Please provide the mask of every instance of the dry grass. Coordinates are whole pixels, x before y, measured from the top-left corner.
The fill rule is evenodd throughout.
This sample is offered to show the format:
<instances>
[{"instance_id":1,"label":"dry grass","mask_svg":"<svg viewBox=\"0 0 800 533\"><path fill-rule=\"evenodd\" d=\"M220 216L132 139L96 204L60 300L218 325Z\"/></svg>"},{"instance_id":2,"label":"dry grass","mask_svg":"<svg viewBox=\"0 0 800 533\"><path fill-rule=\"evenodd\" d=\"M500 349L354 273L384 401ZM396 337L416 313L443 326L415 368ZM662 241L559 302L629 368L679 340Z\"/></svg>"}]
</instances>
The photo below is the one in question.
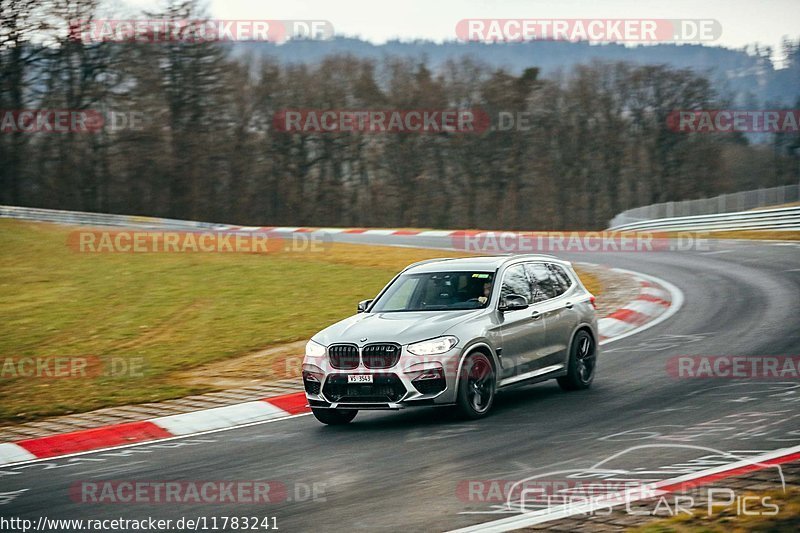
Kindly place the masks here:
<instances>
[{"instance_id":1,"label":"dry grass","mask_svg":"<svg viewBox=\"0 0 800 533\"><path fill-rule=\"evenodd\" d=\"M75 378L25 378L4 372L0 378L0 421L20 421L117 405L163 400L227 387L224 374L201 383L186 377L186 370L237 360L275 347L269 365L285 365L282 359L296 353L294 345L290 350L279 348L303 340L324 327L353 313L357 301L374 296L397 271L414 261L438 257L464 256L460 253L421 249L335 244L318 252L230 253L191 253L93 254L79 253L67 247L68 227L0 219L0 303L2 324L0 359L53 356L96 356L105 369L113 361L141 361L142 373ZM594 275L581 275L588 289L599 295L603 291Z\"/></svg>"},{"instance_id":2,"label":"dry grass","mask_svg":"<svg viewBox=\"0 0 800 533\"><path fill-rule=\"evenodd\" d=\"M737 239L760 240L775 240L800 241L800 231L787 231L765 230L754 231L724 231L708 234L708 238L725 239Z\"/></svg>"}]
</instances>

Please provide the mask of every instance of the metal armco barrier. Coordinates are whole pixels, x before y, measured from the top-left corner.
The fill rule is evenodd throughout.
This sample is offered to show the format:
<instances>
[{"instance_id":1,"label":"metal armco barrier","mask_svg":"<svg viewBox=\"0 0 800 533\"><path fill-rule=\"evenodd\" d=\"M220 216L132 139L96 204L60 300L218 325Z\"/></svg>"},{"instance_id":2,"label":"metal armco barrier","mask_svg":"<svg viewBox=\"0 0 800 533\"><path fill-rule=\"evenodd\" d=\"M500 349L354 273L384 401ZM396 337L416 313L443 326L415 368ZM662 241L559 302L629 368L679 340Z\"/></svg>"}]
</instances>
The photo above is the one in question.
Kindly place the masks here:
<instances>
[{"instance_id":1,"label":"metal armco barrier","mask_svg":"<svg viewBox=\"0 0 800 533\"><path fill-rule=\"evenodd\" d=\"M627 231L676 231L685 230L702 231L749 230L800 230L800 206L776 209L707 215L656 219L614 226L610 230ZM209 230L220 231L238 227L232 225L141 216L105 214L10 206L0 206L0 218L6 218L59 223L71 225L108 226L154 229L193 230Z\"/></svg>"},{"instance_id":2,"label":"metal armco barrier","mask_svg":"<svg viewBox=\"0 0 800 533\"><path fill-rule=\"evenodd\" d=\"M59 223L64 224L77 225L113 226L154 229L199 230L222 230L227 229L229 225L201 222L129 215L122 215L56 210L2 205L0 209L0 218L7 218Z\"/></svg>"},{"instance_id":3,"label":"metal armco barrier","mask_svg":"<svg viewBox=\"0 0 800 533\"><path fill-rule=\"evenodd\" d=\"M637 231L641 230L654 231L677 231L686 230L711 232L716 231L745 230L800 230L800 206L774 209L682 217L664 218L631 223L614 226L609 229L620 231Z\"/></svg>"},{"instance_id":4,"label":"metal armco barrier","mask_svg":"<svg viewBox=\"0 0 800 533\"><path fill-rule=\"evenodd\" d=\"M616 227L634 223L666 218L685 217L741 212L759 208L769 208L800 201L800 184L789 185L723 194L712 198L708 198L660 203L642 206L630 209L617 214L609 223L609 227Z\"/></svg>"}]
</instances>

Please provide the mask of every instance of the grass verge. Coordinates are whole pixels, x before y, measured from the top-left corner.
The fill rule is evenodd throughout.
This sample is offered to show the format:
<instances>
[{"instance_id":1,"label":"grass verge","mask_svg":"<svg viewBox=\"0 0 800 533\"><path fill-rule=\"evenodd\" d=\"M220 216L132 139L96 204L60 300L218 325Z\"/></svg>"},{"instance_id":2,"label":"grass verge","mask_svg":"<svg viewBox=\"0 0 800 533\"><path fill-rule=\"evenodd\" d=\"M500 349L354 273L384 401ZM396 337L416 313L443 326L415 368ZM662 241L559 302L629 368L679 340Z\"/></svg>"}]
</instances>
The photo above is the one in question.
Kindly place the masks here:
<instances>
[{"instance_id":1,"label":"grass verge","mask_svg":"<svg viewBox=\"0 0 800 533\"><path fill-rule=\"evenodd\" d=\"M706 234L706 238L725 239L769 240L800 241L800 231L784 230L786 231L774 230L743 231L723 231Z\"/></svg>"},{"instance_id":2,"label":"grass verge","mask_svg":"<svg viewBox=\"0 0 800 533\"><path fill-rule=\"evenodd\" d=\"M100 254L78 253L66 245L72 227L0 219L0 307L2 311L0 331L0 422L21 422L52 415L80 412L104 407L155 401L215 390L179 377L188 369L241 356L306 338L325 326L352 314L358 300L372 297L400 268L420 259L465 255L434 250L335 244L320 252L222 253L182 253ZM51 358L60 356L93 358L99 368L88 377L37 378L22 377L16 364L23 358ZM597 278L588 273L580 273L588 289L599 296L603 293Z\"/></svg>"}]
</instances>

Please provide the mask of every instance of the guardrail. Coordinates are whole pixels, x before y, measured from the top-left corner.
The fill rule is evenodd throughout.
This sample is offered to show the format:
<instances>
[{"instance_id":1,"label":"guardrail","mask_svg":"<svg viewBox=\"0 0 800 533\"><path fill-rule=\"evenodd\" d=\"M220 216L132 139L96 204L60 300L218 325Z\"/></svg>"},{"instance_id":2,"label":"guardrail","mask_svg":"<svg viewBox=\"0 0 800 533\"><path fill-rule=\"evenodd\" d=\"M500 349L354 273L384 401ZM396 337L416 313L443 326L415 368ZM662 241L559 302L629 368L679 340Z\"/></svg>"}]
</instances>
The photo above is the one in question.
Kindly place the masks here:
<instances>
[{"instance_id":1,"label":"guardrail","mask_svg":"<svg viewBox=\"0 0 800 533\"><path fill-rule=\"evenodd\" d=\"M712 198L706 198L660 203L642 206L626 210L616 215L609 223L610 227L615 227L632 223L658 219L742 212L761 207L767 208L800 201L800 184L789 185L723 194Z\"/></svg>"},{"instance_id":2,"label":"guardrail","mask_svg":"<svg viewBox=\"0 0 800 533\"><path fill-rule=\"evenodd\" d=\"M619 231L679 231L686 230L712 232L717 231L744 230L800 230L800 207L788 207L775 209L706 215L666 218L642 221L614 226L609 229Z\"/></svg>"},{"instance_id":3,"label":"guardrail","mask_svg":"<svg viewBox=\"0 0 800 533\"><path fill-rule=\"evenodd\" d=\"M230 226L221 224L142 216L82 212L0 205L0 218L6 218L41 221L73 225L113 226L153 229L200 230L224 230Z\"/></svg>"},{"instance_id":4,"label":"guardrail","mask_svg":"<svg viewBox=\"0 0 800 533\"><path fill-rule=\"evenodd\" d=\"M609 229L620 231L677 231L686 230L701 231L748 230L800 230L800 206L776 209L709 215L656 219L615 226ZM7 218L58 223L72 225L111 226L153 229L197 230L209 230L222 231L236 226L224 224L130 215L121 215L57 210L0 205L0 218Z\"/></svg>"}]
</instances>

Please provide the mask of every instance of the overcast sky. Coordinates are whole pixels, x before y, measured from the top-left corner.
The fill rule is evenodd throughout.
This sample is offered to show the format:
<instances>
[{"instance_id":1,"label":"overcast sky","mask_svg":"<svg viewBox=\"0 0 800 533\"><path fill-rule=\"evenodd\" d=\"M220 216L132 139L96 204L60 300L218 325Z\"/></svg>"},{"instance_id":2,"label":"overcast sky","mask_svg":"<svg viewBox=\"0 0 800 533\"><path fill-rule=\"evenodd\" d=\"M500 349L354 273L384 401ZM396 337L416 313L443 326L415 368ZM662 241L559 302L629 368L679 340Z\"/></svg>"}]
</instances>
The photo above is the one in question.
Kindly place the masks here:
<instances>
[{"instance_id":1,"label":"overcast sky","mask_svg":"<svg viewBox=\"0 0 800 533\"><path fill-rule=\"evenodd\" d=\"M529 18L534 19L613 18L717 19L722 25L722 37L713 44L734 48L757 42L777 48L783 36L800 37L800 0L279 0L206 0L211 17L222 19L319 19L331 21L338 35L357 36L375 43L381 43L394 38L408 39L421 38L439 42L455 38L455 24L462 18ZM159 0L128 0L128 4L151 8L159 5Z\"/></svg>"}]
</instances>

